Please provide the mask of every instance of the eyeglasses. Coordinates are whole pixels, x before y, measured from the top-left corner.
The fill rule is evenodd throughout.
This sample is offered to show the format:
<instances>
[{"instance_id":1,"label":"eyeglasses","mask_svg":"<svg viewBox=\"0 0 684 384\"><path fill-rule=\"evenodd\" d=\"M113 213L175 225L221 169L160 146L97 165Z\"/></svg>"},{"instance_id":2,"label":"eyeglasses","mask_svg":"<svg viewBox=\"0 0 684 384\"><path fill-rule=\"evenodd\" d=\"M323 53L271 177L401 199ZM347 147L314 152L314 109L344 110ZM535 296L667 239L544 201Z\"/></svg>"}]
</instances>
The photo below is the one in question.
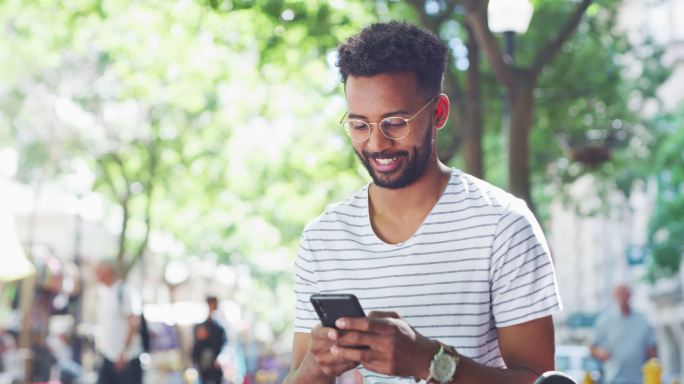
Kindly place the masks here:
<instances>
[{"instance_id":1,"label":"eyeglasses","mask_svg":"<svg viewBox=\"0 0 684 384\"><path fill-rule=\"evenodd\" d=\"M352 140L357 141L365 141L369 139L373 125L379 127L384 136L393 140L397 140L405 138L410 132L409 122L414 119L433 102L440 97L436 96L429 101L412 116L408 118L393 116L387 117L376 123L369 123L363 120L347 118L347 113L345 113L339 123L345 128Z\"/></svg>"}]
</instances>

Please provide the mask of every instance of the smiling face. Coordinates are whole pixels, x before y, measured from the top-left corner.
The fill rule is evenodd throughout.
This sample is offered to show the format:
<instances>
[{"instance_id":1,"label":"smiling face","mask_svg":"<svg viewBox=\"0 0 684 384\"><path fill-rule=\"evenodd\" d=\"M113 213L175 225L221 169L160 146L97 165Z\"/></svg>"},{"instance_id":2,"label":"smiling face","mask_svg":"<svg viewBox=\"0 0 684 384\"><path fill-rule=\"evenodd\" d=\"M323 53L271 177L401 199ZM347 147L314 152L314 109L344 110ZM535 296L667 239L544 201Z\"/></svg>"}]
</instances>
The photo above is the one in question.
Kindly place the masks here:
<instances>
[{"instance_id":1,"label":"smiling face","mask_svg":"<svg viewBox=\"0 0 684 384\"><path fill-rule=\"evenodd\" d=\"M390 189L399 189L410 185L420 178L431 163L437 164L434 155L434 131L433 127L434 105L429 106L409 122L410 132L406 137L396 140L388 139L375 124L367 141L352 141L356 153L377 186ZM350 76L346 83L346 95L348 106L349 118L358 119L371 123L376 123L387 117L394 116L409 118L419 111L433 95L425 97L424 92L419 91L415 74L411 72L393 72L393 73L370 76Z\"/></svg>"}]
</instances>

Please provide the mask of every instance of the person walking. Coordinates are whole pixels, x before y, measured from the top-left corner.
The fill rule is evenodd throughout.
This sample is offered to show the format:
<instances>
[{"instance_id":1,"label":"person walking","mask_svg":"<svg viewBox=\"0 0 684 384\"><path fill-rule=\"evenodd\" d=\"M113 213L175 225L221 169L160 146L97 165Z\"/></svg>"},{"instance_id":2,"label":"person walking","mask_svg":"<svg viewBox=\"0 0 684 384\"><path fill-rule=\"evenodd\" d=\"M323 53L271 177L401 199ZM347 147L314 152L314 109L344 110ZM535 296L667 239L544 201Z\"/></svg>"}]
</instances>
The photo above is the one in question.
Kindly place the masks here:
<instances>
[{"instance_id":1,"label":"person walking","mask_svg":"<svg viewBox=\"0 0 684 384\"><path fill-rule=\"evenodd\" d=\"M98 372L98 384L141 384L143 379L142 365L139 358L143 351L141 338L139 332L142 303L135 289L120 278L116 265L110 261L100 261L95 268L95 276L100 285L97 306L97 324L96 347L102 358L102 362Z\"/></svg>"},{"instance_id":2,"label":"person walking","mask_svg":"<svg viewBox=\"0 0 684 384\"><path fill-rule=\"evenodd\" d=\"M218 302L217 298L213 296L208 296L206 300L209 312L207 317L202 323L195 325L193 333L194 337L194 341L192 353L192 360L198 369L202 384L218 384L222 382L223 372L217 359L227 340L225 329L215 317L216 312L218 308Z\"/></svg>"},{"instance_id":3,"label":"person walking","mask_svg":"<svg viewBox=\"0 0 684 384\"><path fill-rule=\"evenodd\" d=\"M591 355L603 363L604 379L604 384L639 384L643 383L642 366L648 359L657 357L657 347L654 330L645 316L641 313L634 310L630 305L631 289L625 284L619 284L614 287L613 296L616 304L603 312L597 320L595 331L591 346Z\"/></svg>"}]
</instances>

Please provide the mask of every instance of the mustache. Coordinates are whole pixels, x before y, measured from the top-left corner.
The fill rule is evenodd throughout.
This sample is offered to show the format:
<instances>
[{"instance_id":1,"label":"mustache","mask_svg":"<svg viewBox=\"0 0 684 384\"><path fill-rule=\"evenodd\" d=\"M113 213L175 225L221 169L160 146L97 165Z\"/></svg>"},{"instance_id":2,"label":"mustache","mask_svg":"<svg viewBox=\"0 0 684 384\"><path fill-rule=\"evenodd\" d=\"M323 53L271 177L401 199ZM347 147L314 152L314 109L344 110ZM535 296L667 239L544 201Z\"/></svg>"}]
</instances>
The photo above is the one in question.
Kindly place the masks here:
<instances>
[{"instance_id":1,"label":"mustache","mask_svg":"<svg viewBox=\"0 0 684 384\"><path fill-rule=\"evenodd\" d=\"M398 157L408 157L409 153L406 151L390 152L386 151L378 152L374 152L362 151L364 157L368 159L386 159Z\"/></svg>"}]
</instances>

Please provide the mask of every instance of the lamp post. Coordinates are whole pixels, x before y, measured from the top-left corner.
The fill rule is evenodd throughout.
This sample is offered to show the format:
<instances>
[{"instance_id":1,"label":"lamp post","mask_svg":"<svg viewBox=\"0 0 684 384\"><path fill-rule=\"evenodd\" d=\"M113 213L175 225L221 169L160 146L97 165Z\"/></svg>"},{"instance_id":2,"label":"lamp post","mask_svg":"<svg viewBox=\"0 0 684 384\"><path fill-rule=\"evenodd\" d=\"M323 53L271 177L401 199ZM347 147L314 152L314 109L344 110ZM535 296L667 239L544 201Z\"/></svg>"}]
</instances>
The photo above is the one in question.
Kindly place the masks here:
<instances>
[{"instance_id":1,"label":"lamp post","mask_svg":"<svg viewBox=\"0 0 684 384\"><path fill-rule=\"evenodd\" d=\"M505 49L504 61L509 65L515 64L515 38L516 34L524 34L528 29L533 13L533 7L529 0L490 0L487 11L488 25L489 29L495 33L503 33ZM509 137L510 115L510 102L512 96L509 91L508 97L503 97L503 125L504 139L507 143ZM508 148L508 145L503 145L503 148Z\"/></svg>"},{"instance_id":2,"label":"lamp post","mask_svg":"<svg viewBox=\"0 0 684 384\"><path fill-rule=\"evenodd\" d=\"M74 172L67 175L66 180L69 190L73 192L76 198L76 202L74 212L74 240L73 245L74 263L76 267L78 279L76 296L73 310L74 312L74 326L76 331L72 340L72 353L75 361L81 363L83 348L82 340L78 333L78 328L82 322L83 290L83 275L81 271L82 263L82 243L83 221L81 210L83 196L91 190L94 180L94 176L85 163L76 161L74 165Z\"/></svg>"},{"instance_id":3,"label":"lamp post","mask_svg":"<svg viewBox=\"0 0 684 384\"><path fill-rule=\"evenodd\" d=\"M488 25L490 30L495 33L504 33L505 46L506 55L511 65L514 61L514 52L515 34L525 34L528 28L533 14L533 7L529 0L490 0L488 7Z\"/></svg>"}]
</instances>

